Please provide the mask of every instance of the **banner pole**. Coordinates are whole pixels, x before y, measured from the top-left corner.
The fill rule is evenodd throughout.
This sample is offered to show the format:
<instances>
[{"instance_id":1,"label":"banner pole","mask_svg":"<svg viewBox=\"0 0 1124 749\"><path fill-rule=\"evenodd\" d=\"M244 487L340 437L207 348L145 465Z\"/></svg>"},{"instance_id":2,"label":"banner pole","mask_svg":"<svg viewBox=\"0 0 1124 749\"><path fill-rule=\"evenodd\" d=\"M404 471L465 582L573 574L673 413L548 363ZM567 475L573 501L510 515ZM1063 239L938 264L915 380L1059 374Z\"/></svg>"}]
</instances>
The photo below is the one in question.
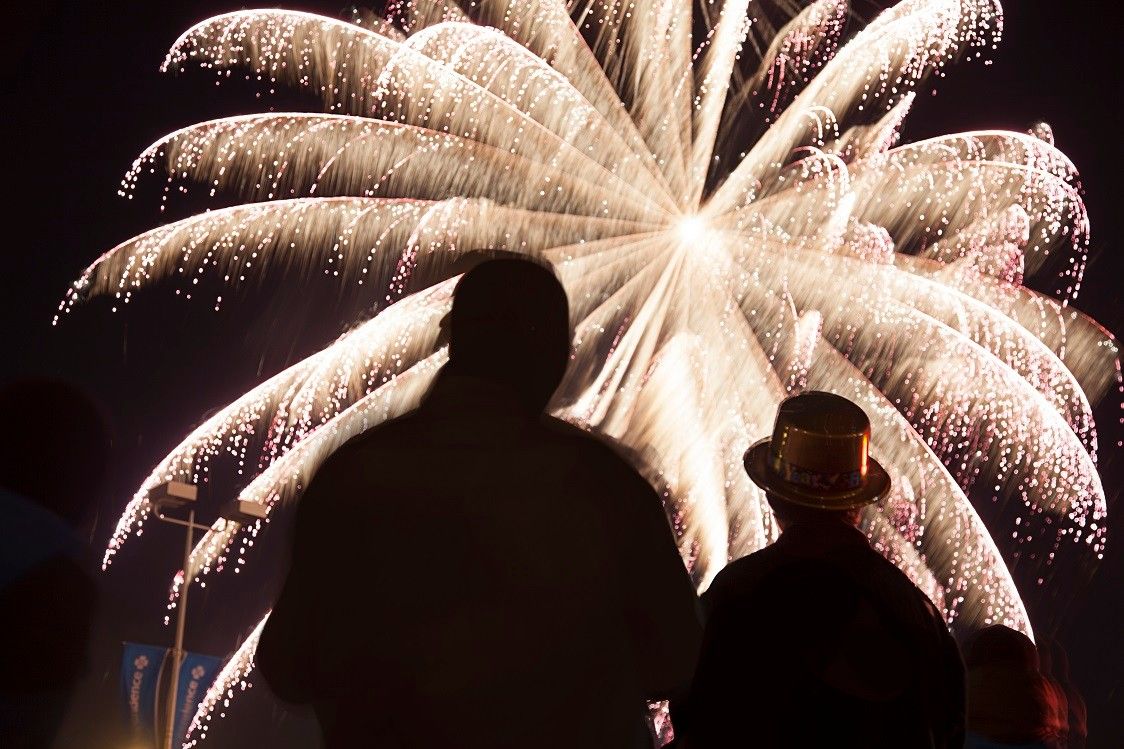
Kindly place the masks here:
<instances>
[{"instance_id":1,"label":"banner pole","mask_svg":"<svg viewBox=\"0 0 1124 749\"><path fill-rule=\"evenodd\" d=\"M195 515L193 507L189 512L186 528L183 562L183 578L177 618L175 641L172 653L172 666L165 734L164 749L173 749L174 733L176 723L177 695L180 668L183 658L183 642L189 586L188 569L193 543L194 520Z\"/></svg>"}]
</instances>

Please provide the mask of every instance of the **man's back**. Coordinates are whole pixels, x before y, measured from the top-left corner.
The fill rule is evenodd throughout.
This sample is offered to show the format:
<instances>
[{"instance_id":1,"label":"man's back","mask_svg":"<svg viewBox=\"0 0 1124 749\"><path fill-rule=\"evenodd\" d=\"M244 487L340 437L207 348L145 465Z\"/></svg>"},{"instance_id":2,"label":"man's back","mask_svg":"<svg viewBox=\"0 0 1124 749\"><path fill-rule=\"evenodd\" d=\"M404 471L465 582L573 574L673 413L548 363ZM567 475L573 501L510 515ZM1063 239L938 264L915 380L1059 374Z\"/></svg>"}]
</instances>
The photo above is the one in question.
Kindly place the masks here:
<instances>
[{"instance_id":1,"label":"man's back","mask_svg":"<svg viewBox=\"0 0 1124 749\"><path fill-rule=\"evenodd\" d=\"M292 573L263 638L260 661L269 681L283 698L316 701L331 744L347 745L382 734L405 746L627 746L643 735L642 702L687 683L698 638L693 593L656 494L616 455L589 437L560 423L546 424L520 407L502 387L470 377L443 376L420 411L355 439L334 456L312 483L298 514Z\"/></svg>"},{"instance_id":2,"label":"man's back","mask_svg":"<svg viewBox=\"0 0 1124 749\"><path fill-rule=\"evenodd\" d=\"M872 549L859 531L842 523L790 526L776 543L729 565L717 577L703 599L706 621L704 641L690 699L675 706L673 714L683 733L693 738L690 747L788 746L951 747L963 739L963 669L957 649L933 604L896 568Z\"/></svg>"}]
</instances>

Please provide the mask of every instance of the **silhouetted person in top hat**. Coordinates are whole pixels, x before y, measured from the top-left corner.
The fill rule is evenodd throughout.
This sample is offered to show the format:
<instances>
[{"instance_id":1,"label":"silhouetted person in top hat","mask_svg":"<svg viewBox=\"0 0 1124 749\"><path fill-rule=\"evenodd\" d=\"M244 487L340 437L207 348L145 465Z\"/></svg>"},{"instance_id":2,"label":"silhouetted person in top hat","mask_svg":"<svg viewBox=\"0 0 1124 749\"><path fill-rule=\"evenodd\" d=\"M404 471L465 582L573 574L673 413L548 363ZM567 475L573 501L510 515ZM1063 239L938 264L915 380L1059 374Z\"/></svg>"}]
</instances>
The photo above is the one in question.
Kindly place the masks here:
<instances>
[{"instance_id":1,"label":"silhouetted person in top hat","mask_svg":"<svg viewBox=\"0 0 1124 749\"><path fill-rule=\"evenodd\" d=\"M1063 689L1042 670L1036 645L1024 634L1003 625L991 625L974 634L967 644L965 652L968 703L967 716L968 737L965 746L969 749L1062 749L1068 745L1069 724L1067 699Z\"/></svg>"},{"instance_id":2,"label":"silhouetted person in top hat","mask_svg":"<svg viewBox=\"0 0 1124 749\"><path fill-rule=\"evenodd\" d=\"M313 703L330 747L623 748L649 746L645 701L670 697L688 686L700 636L695 593L677 550L659 496L621 457L591 436L542 414L566 367L570 348L568 303L551 271L524 260L487 261L468 272L457 286L450 318L450 359L418 411L351 440L322 466L298 507L290 573L261 639L258 662L266 679L283 700Z\"/></svg>"},{"instance_id":3,"label":"silhouetted person in top hat","mask_svg":"<svg viewBox=\"0 0 1124 749\"><path fill-rule=\"evenodd\" d=\"M0 386L0 542L0 608L4 632L3 656L0 660L0 745L9 748L50 746L64 715L74 689L87 666L90 631L97 601L97 589L91 574L95 564L80 530L101 492L109 451L108 432L98 407L82 392L68 383L47 379L27 379Z\"/></svg>"},{"instance_id":4,"label":"silhouetted person in top hat","mask_svg":"<svg viewBox=\"0 0 1124 749\"><path fill-rule=\"evenodd\" d=\"M964 737L964 672L958 650L938 610L906 576L874 550L857 527L862 507L883 497L891 487L888 473L867 453L871 427L863 410L845 398L822 392L807 392L781 402L772 437L753 445L745 455L745 468L755 483L763 488L783 533L774 544L729 564L717 575L703 598L705 628L702 649L689 698L673 703L672 718L682 746L697 749L749 747L960 747Z\"/></svg>"}]
</instances>

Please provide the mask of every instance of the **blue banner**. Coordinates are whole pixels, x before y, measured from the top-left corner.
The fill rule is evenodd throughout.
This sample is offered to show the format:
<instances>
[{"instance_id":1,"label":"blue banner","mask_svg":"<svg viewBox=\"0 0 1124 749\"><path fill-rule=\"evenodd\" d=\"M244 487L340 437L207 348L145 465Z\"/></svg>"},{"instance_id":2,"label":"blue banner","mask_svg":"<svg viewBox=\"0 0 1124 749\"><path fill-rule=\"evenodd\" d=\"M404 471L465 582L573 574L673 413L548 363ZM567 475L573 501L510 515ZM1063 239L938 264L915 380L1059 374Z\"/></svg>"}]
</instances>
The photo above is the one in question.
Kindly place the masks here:
<instances>
[{"instance_id":1,"label":"blue banner","mask_svg":"<svg viewBox=\"0 0 1124 749\"><path fill-rule=\"evenodd\" d=\"M217 657L187 652L180 667L176 698L176 719L174 736L178 739L183 739L199 704L222 667L223 659Z\"/></svg>"},{"instance_id":2,"label":"blue banner","mask_svg":"<svg viewBox=\"0 0 1124 749\"><path fill-rule=\"evenodd\" d=\"M126 708L127 721L134 740L149 743L155 743L155 733L158 686L169 648L125 642L122 664L122 693Z\"/></svg>"}]
</instances>

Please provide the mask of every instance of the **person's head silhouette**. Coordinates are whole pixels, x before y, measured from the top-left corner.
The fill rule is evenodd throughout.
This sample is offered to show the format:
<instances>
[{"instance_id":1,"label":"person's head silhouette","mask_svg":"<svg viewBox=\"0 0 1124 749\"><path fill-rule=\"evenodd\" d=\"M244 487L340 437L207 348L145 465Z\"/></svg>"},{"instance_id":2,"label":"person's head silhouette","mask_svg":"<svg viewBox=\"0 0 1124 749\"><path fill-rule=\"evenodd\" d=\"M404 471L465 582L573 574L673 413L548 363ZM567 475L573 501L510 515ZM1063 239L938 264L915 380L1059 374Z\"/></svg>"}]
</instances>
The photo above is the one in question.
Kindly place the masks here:
<instances>
[{"instance_id":1,"label":"person's head silhouette","mask_svg":"<svg viewBox=\"0 0 1124 749\"><path fill-rule=\"evenodd\" d=\"M1001 624L994 624L979 630L968 641L964 656L965 664L968 669L999 666L1036 672L1039 668L1039 657L1037 649L1033 641L1023 633Z\"/></svg>"},{"instance_id":2,"label":"person's head silhouette","mask_svg":"<svg viewBox=\"0 0 1124 749\"><path fill-rule=\"evenodd\" d=\"M527 259L502 258L487 260L466 273L456 286L449 324L449 372L488 380L513 389L529 409L542 410L561 381L569 359L570 337L568 301L561 283L548 268Z\"/></svg>"}]
</instances>

